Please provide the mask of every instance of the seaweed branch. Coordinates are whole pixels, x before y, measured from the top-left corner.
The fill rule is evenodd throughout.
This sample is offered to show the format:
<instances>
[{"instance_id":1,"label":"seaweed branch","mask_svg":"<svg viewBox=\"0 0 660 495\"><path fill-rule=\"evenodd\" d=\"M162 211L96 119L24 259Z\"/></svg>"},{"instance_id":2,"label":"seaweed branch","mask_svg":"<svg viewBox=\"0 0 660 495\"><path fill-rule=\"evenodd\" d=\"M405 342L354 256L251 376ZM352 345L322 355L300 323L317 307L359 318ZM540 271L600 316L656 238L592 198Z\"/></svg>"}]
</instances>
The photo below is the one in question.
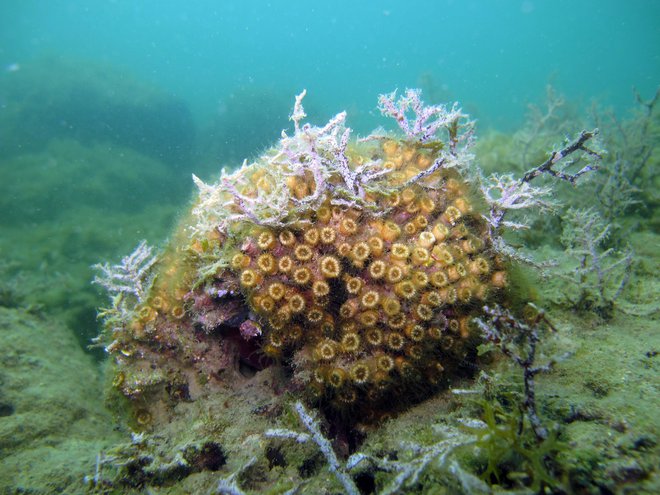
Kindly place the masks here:
<instances>
[{"instance_id":1,"label":"seaweed branch","mask_svg":"<svg viewBox=\"0 0 660 495\"><path fill-rule=\"evenodd\" d=\"M265 432L265 436L271 438L276 438L293 439L299 443L304 443L311 440L316 444L326 460L330 470L341 484L348 495L359 495L360 491L355 484L352 478L347 474L346 467L340 463L334 451L330 442L321 432L318 421L314 414L309 412L300 401L296 401L294 408L301 422L310 434L300 433L284 429L272 429Z\"/></svg>"},{"instance_id":2,"label":"seaweed branch","mask_svg":"<svg viewBox=\"0 0 660 495\"><path fill-rule=\"evenodd\" d=\"M509 212L537 207L542 210L552 208L552 203L546 200L547 196L553 191L550 186L539 187L531 185L532 180L546 174L556 179L575 185L579 178L588 173L598 169L598 163L602 158L602 154L586 146L587 142L598 135L598 128L591 131L583 130L578 136L559 150L551 152L548 158L541 164L528 171L521 177L517 179L510 175L500 175L494 174L485 179L481 178L481 190L489 206L489 214L484 217L489 224L490 233L495 249L516 258L521 258L512 249L508 247L502 236L504 228L515 230L529 228L525 222L512 222L505 219ZM588 161L577 171L571 174L568 170L578 163L585 155ZM579 152L579 156L575 159L568 158ZM559 164L565 165L559 170Z\"/></svg>"},{"instance_id":3,"label":"seaweed branch","mask_svg":"<svg viewBox=\"0 0 660 495\"><path fill-rule=\"evenodd\" d=\"M537 374L550 371L555 362L554 360L539 366L535 364L537 346L539 342L541 326L545 326L556 332L554 327L543 312L530 303L529 307L534 313L529 322L525 323L516 318L507 310L499 306L492 307L484 306L485 318L478 318L474 320L482 332L485 339L497 347L504 354L521 367L523 371L524 393L523 408L528 418L535 435L540 442L548 438L548 430L543 425L537 413L535 385L535 378Z\"/></svg>"},{"instance_id":4,"label":"seaweed branch","mask_svg":"<svg viewBox=\"0 0 660 495\"><path fill-rule=\"evenodd\" d=\"M561 241L565 246L568 257L577 261L577 265L572 271L571 276L561 275L576 286L579 292L578 296L572 303L574 307L583 308L589 308L593 307L606 317L610 316L615 303L628 283L633 257L633 250L628 247L624 252L618 252L611 248L602 250L601 246L608 238L610 231L610 225L606 225L594 209L569 209L564 218L564 230L561 237Z\"/></svg>"}]
</instances>

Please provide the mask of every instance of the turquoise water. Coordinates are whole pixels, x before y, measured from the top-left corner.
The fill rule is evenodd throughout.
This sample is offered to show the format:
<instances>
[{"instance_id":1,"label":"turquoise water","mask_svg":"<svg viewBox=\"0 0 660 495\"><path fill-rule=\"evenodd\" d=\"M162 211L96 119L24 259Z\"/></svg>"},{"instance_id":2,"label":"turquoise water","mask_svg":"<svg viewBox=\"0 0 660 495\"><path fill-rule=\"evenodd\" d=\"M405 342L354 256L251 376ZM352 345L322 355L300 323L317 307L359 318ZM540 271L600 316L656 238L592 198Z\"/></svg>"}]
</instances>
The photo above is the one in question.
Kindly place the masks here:
<instances>
[{"instance_id":1,"label":"turquoise water","mask_svg":"<svg viewBox=\"0 0 660 495\"><path fill-rule=\"evenodd\" d=\"M269 88L286 98L305 87L323 117L344 108L359 108L355 125L365 132L371 129L375 95L397 88L432 85L437 99L458 99L487 124L508 128L520 122L527 102L538 99L549 81L572 98L587 102L594 98L622 109L630 102L630 88L635 86L644 94L654 91L660 75L660 4L652 0L614 1L514 1L460 1L362 2L348 1L318 2L296 1L197 2L129 1L29 1L4 2L0 9L0 67L26 63L41 54L106 63L184 98L199 119L217 116L235 90Z\"/></svg>"},{"instance_id":2,"label":"turquoise water","mask_svg":"<svg viewBox=\"0 0 660 495\"><path fill-rule=\"evenodd\" d=\"M616 157L628 165L619 184L627 184L616 210L585 196L576 199L580 206L595 206L613 227L611 245L621 249L632 238L643 261L635 266L641 281L625 294L632 326L644 336L649 320L631 315L655 316L657 250L651 250L658 228L657 110L644 122L645 108L634 96L649 102L660 84L660 2L649 0L530 0L346 1L130 1L4 0L0 4L0 322L8 351L0 363L0 448L0 493L53 493L70 485L81 489L82 474L93 474L95 454L120 442L101 397L103 350L88 347L100 329L96 309L107 304L106 296L89 283L95 275L91 265L106 260L117 261L143 239L162 247L193 194L192 172L211 182L223 166L231 168L261 152L292 127L289 118L295 95L306 89L305 108L311 122L320 125L342 110L349 112L347 124L362 136L386 122L377 110L377 96L397 89L420 88L427 103L458 102L477 122L479 164L489 172L527 169L567 135L604 121L603 147L609 147L604 170L616 175ZM527 142L531 150L517 149L526 136L514 133L529 124L529 104L544 108L548 84L564 99L559 112ZM561 226L550 221L524 240L537 247L546 242L559 250ZM545 301L569 321L575 312L548 296ZM66 463L72 464L71 479L48 485ZM59 458L45 459L42 446L60 445ZM26 465L39 466L33 480L17 477ZM587 366L599 378L608 373L587 359ZM657 344L648 339L647 359L657 356ZM42 381L35 369L46 370L54 382ZM608 176L602 175L595 189L603 193ZM633 365L625 363L616 372L628 376ZM76 424L76 431L61 431L62 422ZM511 157L529 156L533 162L516 163ZM541 238L544 228L555 239ZM25 383L38 383L26 394Z\"/></svg>"}]
</instances>

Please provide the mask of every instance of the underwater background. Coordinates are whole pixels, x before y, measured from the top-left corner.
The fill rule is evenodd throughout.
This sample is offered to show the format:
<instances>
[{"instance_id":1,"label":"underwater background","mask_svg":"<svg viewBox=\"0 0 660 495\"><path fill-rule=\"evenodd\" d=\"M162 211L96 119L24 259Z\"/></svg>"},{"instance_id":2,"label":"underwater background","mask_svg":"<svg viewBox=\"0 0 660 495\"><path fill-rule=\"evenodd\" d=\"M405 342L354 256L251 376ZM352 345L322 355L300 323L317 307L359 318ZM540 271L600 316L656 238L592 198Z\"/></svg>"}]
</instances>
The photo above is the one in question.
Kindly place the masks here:
<instances>
[{"instance_id":1,"label":"underwater background","mask_svg":"<svg viewBox=\"0 0 660 495\"><path fill-rule=\"evenodd\" d=\"M99 458L132 436L104 390L109 388L104 350L89 345L102 329L96 313L108 297L92 283L95 262L118 261L143 239L162 247L194 194L192 174L214 182L223 166L230 170L259 155L293 125L289 122L295 95L306 89L305 109L310 122L319 125L346 109L348 126L361 136L386 123L376 107L378 94L419 87L426 103L459 103L477 122L476 163L487 173L524 173L581 130L599 127L603 166L584 193L558 188L555 216L534 219L533 229L516 241L542 261L558 262L564 273L531 283L530 299L547 310L557 330L543 356L571 354L538 383L543 421L560 425L566 447L554 448L555 458L541 457L543 472L516 479L516 463L494 447L491 454L502 458L497 475L488 474L487 485L524 492L549 473L557 478L544 484L553 493L653 493L660 490L658 448L660 397L658 393L659 233L658 208L660 124L656 105L660 76L660 3L651 0L605 1L310 1L5 1L0 4L0 433L0 493L206 493L238 469L239 461L209 462L190 476L166 469L123 485L99 474ZM469 406L458 397L425 404L374 432L364 445L373 452L392 452L406 430L421 445L431 445L438 428L421 431L420 423L435 426L463 406L478 416L504 405L504 391L495 406ZM630 274L600 291L577 280L570 294L562 276L574 272L580 250L572 240L588 218L571 207L598 214L598 225L610 227L597 255ZM413 493L460 493L445 475L418 473L398 490ZM520 374L495 358L484 368L493 388L514 386ZM288 491L284 459L305 453L270 455L269 460L271 493ZM383 470L355 475L362 493L374 493L389 486ZM307 479L303 492L340 490L320 466ZM475 460L460 454L477 476L490 471L498 460ZM266 490L247 473L240 485L245 492ZM218 435L233 439L232 420L225 417ZM477 374L457 388L469 388Z\"/></svg>"}]
</instances>

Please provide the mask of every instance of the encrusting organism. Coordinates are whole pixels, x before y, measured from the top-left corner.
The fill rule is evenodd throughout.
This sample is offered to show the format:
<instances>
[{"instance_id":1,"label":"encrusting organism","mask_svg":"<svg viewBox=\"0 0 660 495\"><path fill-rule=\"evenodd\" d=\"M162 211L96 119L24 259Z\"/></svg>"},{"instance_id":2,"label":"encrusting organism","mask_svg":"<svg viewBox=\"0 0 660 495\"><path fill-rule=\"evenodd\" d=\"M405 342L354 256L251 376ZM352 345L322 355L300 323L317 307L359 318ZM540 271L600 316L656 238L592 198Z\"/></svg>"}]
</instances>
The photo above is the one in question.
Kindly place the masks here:
<instances>
[{"instance_id":1,"label":"encrusting organism","mask_svg":"<svg viewBox=\"0 0 660 495\"><path fill-rule=\"evenodd\" d=\"M234 369L237 358L257 370L276 362L290 369L289 389L305 392L308 399L336 409L358 411L354 417L365 421L392 408L391 396L419 395L445 381L474 352L480 336L472 321L486 304L503 303L510 276L506 262L509 253L501 237L506 211L536 205L546 190L528 185L534 177L546 173L572 182L587 169L571 176L552 167L574 151L590 152L583 144L596 133L586 133L520 180L499 177L483 180L471 169L473 124L457 107L423 106L419 91L407 90L403 96L382 95L379 100L380 112L396 121L404 135L377 133L354 142L342 112L321 128L304 123L303 92L297 97L291 119L294 124L293 136L283 132L279 143L256 160L232 172L223 171L217 183L209 185L192 176L199 190L189 215L183 218L169 245L156 262L149 261L149 294L131 299L133 306L121 310L131 317L108 320L105 348L116 357L119 391L137 401L165 392L176 401L201 385L208 390L227 382L219 372ZM148 254L143 245L137 254Z\"/></svg>"}]
</instances>

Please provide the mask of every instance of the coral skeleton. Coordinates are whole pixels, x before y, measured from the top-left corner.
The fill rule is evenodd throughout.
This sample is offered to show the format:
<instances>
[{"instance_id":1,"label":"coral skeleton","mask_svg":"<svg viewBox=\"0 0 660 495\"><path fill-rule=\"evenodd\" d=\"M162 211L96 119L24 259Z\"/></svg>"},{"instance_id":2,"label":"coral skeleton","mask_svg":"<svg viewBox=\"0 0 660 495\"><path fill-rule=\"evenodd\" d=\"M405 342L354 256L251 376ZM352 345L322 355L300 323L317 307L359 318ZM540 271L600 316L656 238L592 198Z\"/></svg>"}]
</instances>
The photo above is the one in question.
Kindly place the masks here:
<instances>
[{"instance_id":1,"label":"coral skeleton","mask_svg":"<svg viewBox=\"0 0 660 495\"><path fill-rule=\"evenodd\" d=\"M531 262L522 256L507 244L503 237L503 232L530 228L527 222L506 220L513 212L532 209L539 211L552 210L555 205L547 199L553 190L551 186L534 186L529 183L535 179L544 175L575 185L582 176L598 169L603 154L586 146L587 142L599 134L598 128L591 131L582 131L574 140L567 142L562 149L551 152L548 158L541 164L529 170L521 177L517 179L511 174L500 175L495 173L486 178L480 177L479 181L482 194L489 206L489 213L483 217L488 222L491 240L496 250L512 259ZM584 157L586 163L578 170L572 173L568 171L575 168ZM577 153L579 155L576 159L568 158ZM556 169L563 162L563 169Z\"/></svg>"},{"instance_id":2,"label":"coral skeleton","mask_svg":"<svg viewBox=\"0 0 660 495\"><path fill-rule=\"evenodd\" d=\"M535 376L540 373L550 371L555 362L554 360L540 366L535 365L537 347L541 337L540 333L542 325L556 331L543 312L530 303L528 307L532 317L529 322L524 322L513 316L511 312L499 306L490 307L484 306L485 317L476 318L475 322L482 332L486 341L493 344L523 369L524 393L523 407L526 413L532 428L538 440L542 441L548 438L548 430L542 424L537 412L535 385Z\"/></svg>"},{"instance_id":3,"label":"coral skeleton","mask_svg":"<svg viewBox=\"0 0 660 495\"><path fill-rule=\"evenodd\" d=\"M142 303L150 287L149 273L157 260L157 256L153 256L153 250L143 239L132 253L122 259L120 264L110 265L107 263L94 265L93 268L100 270L102 272L101 276L96 276L93 282L102 286L112 295L122 294L135 296L136 303Z\"/></svg>"},{"instance_id":4,"label":"coral skeleton","mask_svg":"<svg viewBox=\"0 0 660 495\"><path fill-rule=\"evenodd\" d=\"M576 307L582 307L593 306L605 315L609 313L627 284L630 276L630 267L633 261L633 250L628 247L622 252L617 252L612 248L602 249L602 246L607 240L612 226L605 223L594 209L569 209L564 217L565 227L560 241L566 246L567 257L577 262L570 275L564 275L563 278L571 282L578 292L572 303Z\"/></svg>"},{"instance_id":5,"label":"coral skeleton","mask_svg":"<svg viewBox=\"0 0 660 495\"><path fill-rule=\"evenodd\" d=\"M113 332L121 332L135 316L135 308L144 303L151 288L154 278L154 268L158 260L158 256L153 254L153 249L143 239L130 255L124 257L119 264L110 265L109 263L97 264L92 267L102 273L94 277L93 282L105 288L111 299L112 307L99 310L98 317L104 320L105 326ZM106 349L109 353L118 342L114 340L106 345ZM97 338L93 340L93 346L102 346L101 339Z\"/></svg>"},{"instance_id":6,"label":"coral skeleton","mask_svg":"<svg viewBox=\"0 0 660 495\"><path fill-rule=\"evenodd\" d=\"M316 444L324 457L330 470L343 487L345 491L348 495L358 495L360 492L352 478L346 473L346 467L340 463L332 447L331 443L321 432L320 426L317 419L314 414L307 410L299 400L294 406L296 412L301 422L309 432L309 434L295 432L290 430L280 429L272 429L265 432L266 438L275 438L292 439L299 443L304 443L311 440Z\"/></svg>"}]
</instances>

